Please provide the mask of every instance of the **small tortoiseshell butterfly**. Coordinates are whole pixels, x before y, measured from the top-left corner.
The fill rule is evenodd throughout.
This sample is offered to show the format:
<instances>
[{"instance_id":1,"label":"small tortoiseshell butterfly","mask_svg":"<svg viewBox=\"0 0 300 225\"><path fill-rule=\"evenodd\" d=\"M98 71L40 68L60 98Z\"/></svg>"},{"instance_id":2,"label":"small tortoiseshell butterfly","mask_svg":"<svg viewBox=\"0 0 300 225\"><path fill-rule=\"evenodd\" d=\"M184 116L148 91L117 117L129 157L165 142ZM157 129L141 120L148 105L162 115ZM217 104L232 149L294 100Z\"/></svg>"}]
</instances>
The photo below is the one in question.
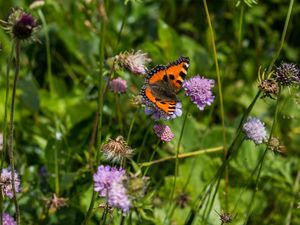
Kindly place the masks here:
<instances>
[{"instance_id":1,"label":"small tortoiseshell butterfly","mask_svg":"<svg viewBox=\"0 0 300 225\"><path fill-rule=\"evenodd\" d=\"M145 83L141 91L141 94L146 102L146 104L153 106L158 109L162 112L169 116L173 115L176 109L176 105L179 101L176 96L176 95L181 88L187 73L189 66L189 58L181 56L175 61L170 63L166 66L162 65L158 65L149 71L146 76Z\"/></svg>"}]
</instances>

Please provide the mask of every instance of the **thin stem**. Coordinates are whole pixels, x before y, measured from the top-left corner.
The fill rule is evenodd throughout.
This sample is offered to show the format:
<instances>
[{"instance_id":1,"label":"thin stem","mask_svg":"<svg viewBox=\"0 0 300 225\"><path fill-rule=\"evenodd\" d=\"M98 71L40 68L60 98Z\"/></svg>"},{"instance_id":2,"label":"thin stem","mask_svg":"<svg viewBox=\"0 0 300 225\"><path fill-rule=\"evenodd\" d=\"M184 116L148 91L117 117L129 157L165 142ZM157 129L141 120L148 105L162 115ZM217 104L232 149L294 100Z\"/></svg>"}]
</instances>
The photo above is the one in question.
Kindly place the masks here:
<instances>
[{"instance_id":1,"label":"thin stem","mask_svg":"<svg viewBox=\"0 0 300 225\"><path fill-rule=\"evenodd\" d=\"M299 190L300 174L300 168L297 173L297 174L293 187L293 198L291 202L290 203L288 211L286 218L286 220L285 225L289 225L291 224L292 214L293 209L295 201L295 196L297 196L297 191Z\"/></svg>"},{"instance_id":2,"label":"thin stem","mask_svg":"<svg viewBox=\"0 0 300 225\"><path fill-rule=\"evenodd\" d=\"M267 71L267 73L268 75L271 71L275 62L277 59L281 51L284 44L285 39L291 15L294 2L294 0L290 0L290 2L287 15L286 18L283 31L282 33L279 47L276 52L273 59L272 60Z\"/></svg>"},{"instance_id":3,"label":"thin stem","mask_svg":"<svg viewBox=\"0 0 300 225\"><path fill-rule=\"evenodd\" d=\"M191 152L186 153L178 154L178 159L186 158L196 156L207 153L211 153L218 152L222 150L223 150L223 146L220 146L218 147L206 149L202 149L197 151ZM171 156L155 160L143 163L142 163L138 166L143 167L148 167L154 164L162 163L163 162L176 159L176 155L172 156Z\"/></svg>"},{"instance_id":4,"label":"thin stem","mask_svg":"<svg viewBox=\"0 0 300 225\"><path fill-rule=\"evenodd\" d=\"M11 101L10 114L10 124L9 145L9 152L8 150L11 169L12 187L14 204L15 204L16 215L16 219L17 225L20 225L20 214L18 202L16 194L15 179L14 155L13 143L14 139L13 133L14 131L14 110L16 91L16 87L19 74L20 66L20 40L16 40L15 52L16 56L16 61L14 79L12 93Z\"/></svg>"},{"instance_id":5,"label":"thin stem","mask_svg":"<svg viewBox=\"0 0 300 225\"><path fill-rule=\"evenodd\" d=\"M241 8L239 20L239 24L238 35L238 46L239 50L241 50L242 30L243 26L244 10L244 4L241 4Z\"/></svg>"},{"instance_id":6,"label":"thin stem","mask_svg":"<svg viewBox=\"0 0 300 225\"><path fill-rule=\"evenodd\" d=\"M127 136L127 140L126 141L129 146L129 143L132 131L133 126L138 114L140 110L140 108L138 107L135 112L131 121L129 129Z\"/></svg>"},{"instance_id":7,"label":"thin stem","mask_svg":"<svg viewBox=\"0 0 300 225\"><path fill-rule=\"evenodd\" d=\"M118 121L120 132L122 136L124 135L123 128L123 124L122 115L120 103L120 96L119 94L115 94L116 108Z\"/></svg>"},{"instance_id":8,"label":"thin stem","mask_svg":"<svg viewBox=\"0 0 300 225\"><path fill-rule=\"evenodd\" d=\"M14 53L14 48L15 46L13 41L11 48L10 55L7 63L6 80L6 88L5 97L4 112L3 131L3 137L2 135L3 142L1 154L1 165L0 170L1 172L3 168L6 155L7 145L7 118L8 112L9 92L9 79L10 65L11 65ZM2 190L1 188L0 199L0 221L0 225L4 224L3 223L3 195Z\"/></svg>"},{"instance_id":9,"label":"thin stem","mask_svg":"<svg viewBox=\"0 0 300 225\"><path fill-rule=\"evenodd\" d=\"M97 150L100 149L102 142L102 128L103 106L103 75L104 57L105 35L106 28L107 18L104 16L99 12L102 17L102 20L101 29L99 33L100 42L99 51L99 66L98 87L98 118L97 139L97 147L95 148L96 154L96 160L96 164L97 166L100 162L100 151ZM92 198L85 218L83 222L84 225L87 225L92 215L93 209L96 199L97 195L95 191L93 191ZM102 12L105 12L105 8L104 1L99 1L99 6L97 7L102 9L101 13Z\"/></svg>"},{"instance_id":10,"label":"thin stem","mask_svg":"<svg viewBox=\"0 0 300 225\"><path fill-rule=\"evenodd\" d=\"M173 201L171 200L173 199L176 186L177 178L179 170L179 161L178 154L179 156L179 151L184 130L187 119L187 117L189 113L190 105L188 105L187 110L184 117L182 126L179 138L176 149L175 169L175 173L174 180L171 192L169 199L170 203L170 207L169 205L167 216L168 216L169 212L171 212L169 216L170 219L172 216L172 209L171 211Z\"/></svg>"},{"instance_id":11,"label":"thin stem","mask_svg":"<svg viewBox=\"0 0 300 225\"><path fill-rule=\"evenodd\" d=\"M160 143L160 139L159 138L152 153L150 157L150 163L153 159L155 154ZM149 165L144 172L144 177L145 177L150 167Z\"/></svg>"},{"instance_id":12,"label":"thin stem","mask_svg":"<svg viewBox=\"0 0 300 225\"><path fill-rule=\"evenodd\" d=\"M55 192L57 195L58 197L59 195L59 171L58 154L57 150L58 152L58 147L56 143L54 150L54 158L55 174Z\"/></svg>"},{"instance_id":13,"label":"thin stem","mask_svg":"<svg viewBox=\"0 0 300 225\"><path fill-rule=\"evenodd\" d=\"M53 97L55 92L54 89L52 74L52 69L51 64L52 58L51 60L50 46L50 42L48 28L46 20L44 15L41 9L38 9L38 13L41 19L43 27L44 27L45 34L46 50L47 69L47 76L49 84L49 86L51 97Z\"/></svg>"},{"instance_id":14,"label":"thin stem","mask_svg":"<svg viewBox=\"0 0 300 225\"><path fill-rule=\"evenodd\" d=\"M227 155L226 138L225 118L224 113L223 97L222 92L222 86L220 72L218 62L217 53L215 44L214 31L211 22L209 12L207 5L206 0L203 0L203 4L204 6L207 19L210 32L211 42L213 49L214 60L215 64L217 77L218 85L218 89L220 104L220 115L222 123L223 144L224 148L224 159L222 160L226 160ZM225 207L227 211L228 209L228 196L229 182L228 167L225 167Z\"/></svg>"}]
</instances>

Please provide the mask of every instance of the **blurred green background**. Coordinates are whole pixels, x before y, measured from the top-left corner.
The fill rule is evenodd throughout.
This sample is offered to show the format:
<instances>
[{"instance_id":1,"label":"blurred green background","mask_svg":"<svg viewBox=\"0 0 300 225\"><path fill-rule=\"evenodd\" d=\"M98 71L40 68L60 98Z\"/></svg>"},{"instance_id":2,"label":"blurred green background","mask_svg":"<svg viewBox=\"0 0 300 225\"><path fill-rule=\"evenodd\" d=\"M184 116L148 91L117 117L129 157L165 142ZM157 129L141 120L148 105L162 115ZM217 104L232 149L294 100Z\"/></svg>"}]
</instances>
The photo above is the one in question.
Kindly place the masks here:
<instances>
[{"instance_id":1,"label":"blurred green background","mask_svg":"<svg viewBox=\"0 0 300 225\"><path fill-rule=\"evenodd\" d=\"M98 14L97 1L87 0L49 0L40 8L29 9L30 1L0 1L0 19L6 19L11 7L21 7L36 16L42 25L41 15L44 15L48 27L53 85L53 90L49 86L49 70L47 63L45 25L38 34L40 43L22 42L20 78L18 82L15 115L15 131L16 167L21 176L23 190L19 197L23 224L80 224L87 210L92 192L92 174L89 168L88 151L97 108L97 87L99 56L99 32L102 21ZM107 23L105 37L105 60L110 58L124 51L141 49L153 59L150 68L158 64L166 64L182 55L190 57L189 77L198 74L217 80L209 30L202 1L184 0L146 1L129 1L107 0L106 5ZM227 143L231 143L240 119L257 92L257 76L259 67L267 69L279 45L290 0L259 1L250 7L242 1L237 7L237 1L207 1L213 27L222 82ZM275 134L286 148L286 154L267 152L252 212L247 224L300 224L300 212L296 205L300 202L299 181L295 178L300 175L299 152L300 140L299 87L284 90ZM249 177L264 149L249 142L244 142L229 168L229 207L236 215L232 224L244 224L252 191L255 187L255 179ZM157 140L152 131L153 121L131 102L133 96L137 95L144 81L143 77L135 76L125 71L119 71L113 75L127 80L128 92L121 96L123 128L127 132L134 116L138 111L129 145L137 151L133 159L139 163L148 161ZM179 177L175 192L178 196L184 192L189 199L183 208L177 206L171 224L183 224L193 202L216 172L222 161L222 151L211 154L205 154L180 161ZM217 97L213 106L200 112L195 105L191 106L182 140L180 152L189 152L223 145L218 91L215 86L214 92ZM163 224L168 204L164 203L171 189L174 171L174 160L151 166L149 172L150 180L149 193L153 193L150 201L139 206L145 215L136 209L132 219L132 224ZM284 62L300 63L300 3L295 1L285 43L274 68ZM3 127L6 69L12 43L9 36L1 28L0 37L2 49L0 53L0 132ZM120 135L126 136L126 132L120 133L115 105L115 95L108 93L104 103L103 140ZM44 202L55 192L53 173L55 160L52 153L57 151L60 175L59 195L69 199L67 206L50 213ZM275 100L267 98L258 100L250 115L260 117L269 131L274 114ZM157 158L174 155L183 121L182 117L167 123L176 135L171 143L159 145ZM224 185L223 180L208 222L197 217L194 224L220 224L218 214L224 207ZM184 113L190 100L180 93ZM92 224L97 224L101 209L92 217ZM10 211L13 202L5 201L4 208ZM109 59L105 63L105 76L109 71ZM12 85L13 61L9 79ZM115 224L119 223L119 214L115 214ZM41 173L46 167L47 175Z\"/></svg>"}]
</instances>

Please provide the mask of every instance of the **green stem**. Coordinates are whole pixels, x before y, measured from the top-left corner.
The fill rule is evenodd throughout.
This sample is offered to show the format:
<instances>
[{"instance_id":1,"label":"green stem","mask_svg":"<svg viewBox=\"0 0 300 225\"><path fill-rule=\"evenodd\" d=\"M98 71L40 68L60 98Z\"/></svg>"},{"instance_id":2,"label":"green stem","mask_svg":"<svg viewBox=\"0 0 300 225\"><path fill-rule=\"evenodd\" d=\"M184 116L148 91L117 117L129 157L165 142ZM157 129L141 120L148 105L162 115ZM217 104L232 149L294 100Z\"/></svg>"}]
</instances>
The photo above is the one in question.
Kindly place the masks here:
<instances>
[{"instance_id":1,"label":"green stem","mask_svg":"<svg viewBox=\"0 0 300 225\"><path fill-rule=\"evenodd\" d=\"M226 134L224 110L223 99L222 90L222 86L220 72L218 62L216 47L215 42L214 31L212 26L208 8L207 5L206 0L203 0L203 4L204 6L207 19L210 32L211 40L211 42L213 49L214 60L216 69L218 85L218 91L220 103L220 115L222 123L223 147L224 145L224 159L222 160L226 160L227 155L226 138ZM225 207L227 211L228 209L228 196L229 182L228 167L225 167Z\"/></svg>"},{"instance_id":2,"label":"green stem","mask_svg":"<svg viewBox=\"0 0 300 225\"><path fill-rule=\"evenodd\" d=\"M137 108L135 112L131 121L128 133L126 143L127 141L128 146L129 144L129 143L132 131L133 126L138 114L139 114L140 108Z\"/></svg>"},{"instance_id":3,"label":"green stem","mask_svg":"<svg viewBox=\"0 0 300 225\"><path fill-rule=\"evenodd\" d=\"M239 23L238 36L238 47L239 51L241 50L241 46L242 34L243 23L244 13L244 4L241 4L241 10L239 19Z\"/></svg>"},{"instance_id":4,"label":"green stem","mask_svg":"<svg viewBox=\"0 0 300 225\"><path fill-rule=\"evenodd\" d=\"M2 137L3 139L2 151L0 151L1 153L1 164L0 171L2 171L4 164L6 155L7 145L7 118L8 112L9 92L9 79L10 65L11 65L14 53L14 48L15 46L13 41L11 48L10 55L7 63L6 78L6 88L5 97L4 112L3 131ZM3 221L3 195L2 190L1 188L0 199L0 225L2 225Z\"/></svg>"},{"instance_id":5,"label":"green stem","mask_svg":"<svg viewBox=\"0 0 300 225\"><path fill-rule=\"evenodd\" d=\"M120 132L122 136L124 135L123 128L123 124L122 115L120 103L120 96L119 94L115 94L116 108L118 121Z\"/></svg>"},{"instance_id":6,"label":"green stem","mask_svg":"<svg viewBox=\"0 0 300 225\"><path fill-rule=\"evenodd\" d=\"M56 143L54 150L54 160L55 166L54 164L55 168L55 192L58 197L59 195L59 172L58 159L58 155L57 150L58 152L58 147Z\"/></svg>"},{"instance_id":7,"label":"green stem","mask_svg":"<svg viewBox=\"0 0 300 225\"><path fill-rule=\"evenodd\" d=\"M54 89L52 74L51 59L50 46L49 31L47 23L44 15L41 9L38 9L38 13L42 22L42 24L44 28L45 33L46 51L47 69L47 76L49 84L49 86L51 97L53 97L55 92Z\"/></svg>"},{"instance_id":8,"label":"green stem","mask_svg":"<svg viewBox=\"0 0 300 225\"><path fill-rule=\"evenodd\" d=\"M167 216L169 216L169 218L171 218L173 213L172 206L173 201L172 200L174 196L177 181L177 177L179 172L179 151L184 130L188 115L189 114L190 104L189 104L187 108L187 110L185 114L181 130L179 138L176 149L175 169L175 173L174 180L171 192L169 199L170 204L168 209L167 214ZM170 215L168 215L169 214L170 211ZM166 218L165 219L166 221Z\"/></svg>"},{"instance_id":9,"label":"green stem","mask_svg":"<svg viewBox=\"0 0 300 225\"><path fill-rule=\"evenodd\" d=\"M268 75L271 71L275 62L277 59L281 51L284 44L285 39L291 15L294 2L294 0L290 0L290 2L287 15L286 18L283 31L282 33L279 47L276 52L273 59L272 60L267 71L267 73Z\"/></svg>"},{"instance_id":10,"label":"green stem","mask_svg":"<svg viewBox=\"0 0 300 225\"><path fill-rule=\"evenodd\" d=\"M102 142L102 127L103 107L103 76L104 56L105 37L106 25L107 21L103 18L99 35L100 35L99 58L99 66L98 87L98 117L97 140L97 147L95 148L96 154L95 152L96 158L96 164L97 166L100 162L100 151L97 150L100 149ZM93 192L90 204L85 218L83 222L84 225L87 225L92 215L94 205L96 200L97 194L94 190ZM104 6L104 1L98 4L103 4L101 7L105 7Z\"/></svg>"},{"instance_id":11,"label":"green stem","mask_svg":"<svg viewBox=\"0 0 300 225\"><path fill-rule=\"evenodd\" d=\"M14 79L13 85L11 102L10 113L10 124L9 145L9 152L8 150L11 169L12 187L14 204L15 204L16 215L16 219L17 225L20 225L20 214L18 202L16 194L15 179L14 155L13 143L14 139L14 110L16 91L17 81L18 79L20 67L20 40L16 40L15 52L16 56L16 61Z\"/></svg>"},{"instance_id":12,"label":"green stem","mask_svg":"<svg viewBox=\"0 0 300 225\"><path fill-rule=\"evenodd\" d=\"M158 147L160 143L160 139L159 138L152 153L149 161L151 162L153 159ZM144 177L145 177L150 167L149 165L145 170L144 173Z\"/></svg>"}]
</instances>

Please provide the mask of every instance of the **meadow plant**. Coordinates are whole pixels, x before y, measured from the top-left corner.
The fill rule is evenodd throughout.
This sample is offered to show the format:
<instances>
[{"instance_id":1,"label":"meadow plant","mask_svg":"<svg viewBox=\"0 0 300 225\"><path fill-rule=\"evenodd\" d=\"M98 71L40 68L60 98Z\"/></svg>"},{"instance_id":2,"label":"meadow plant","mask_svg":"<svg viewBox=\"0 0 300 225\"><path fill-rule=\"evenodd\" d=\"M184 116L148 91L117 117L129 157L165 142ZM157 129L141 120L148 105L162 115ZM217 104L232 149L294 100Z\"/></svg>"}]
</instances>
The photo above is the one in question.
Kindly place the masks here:
<instances>
[{"instance_id":1,"label":"meadow plant","mask_svg":"<svg viewBox=\"0 0 300 225\"><path fill-rule=\"evenodd\" d=\"M0 184L2 191L2 193L11 199L13 198L15 193L13 190L14 189L15 189L16 192L20 192L21 191L20 184L21 184L18 173L15 170L14 172L14 176L12 176L12 171L9 169L6 168L2 169L0 176ZM12 187L15 185L15 188ZM14 178L14 183L13 181Z\"/></svg>"},{"instance_id":2,"label":"meadow plant","mask_svg":"<svg viewBox=\"0 0 300 225\"><path fill-rule=\"evenodd\" d=\"M3 216L2 225L15 225L17 224L13 217L8 214L9 213L4 213Z\"/></svg>"},{"instance_id":3,"label":"meadow plant","mask_svg":"<svg viewBox=\"0 0 300 225\"><path fill-rule=\"evenodd\" d=\"M166 142L170 142L174 137L174 135L172 131L169 126L161 124L155 124L153 127L153 129L155 133L159 138L162 141Z\"/></svg>"}]
</instances>

